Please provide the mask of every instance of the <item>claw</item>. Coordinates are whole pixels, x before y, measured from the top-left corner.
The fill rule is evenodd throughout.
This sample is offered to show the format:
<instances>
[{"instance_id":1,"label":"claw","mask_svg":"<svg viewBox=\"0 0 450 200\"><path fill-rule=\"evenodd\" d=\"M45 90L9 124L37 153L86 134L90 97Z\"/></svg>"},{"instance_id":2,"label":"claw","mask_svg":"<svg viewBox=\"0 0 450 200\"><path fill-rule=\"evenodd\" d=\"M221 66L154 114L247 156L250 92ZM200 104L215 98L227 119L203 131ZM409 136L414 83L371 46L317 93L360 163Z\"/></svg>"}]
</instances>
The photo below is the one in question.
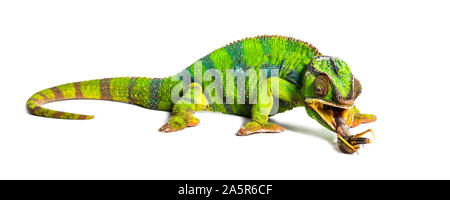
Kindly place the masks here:
<instances>
[{"instance_id":1,"label":"claw","mask_svg":"<svg viewBox=\"0 0 450 200\"><path fill-rule=\"evenodd\" d=\"M183 129L184 128L179 129L176 129L169 124L169 122L168 122L162 126L159 130L160 132L164 132L167 133L172 132Z\"/></svg>"}]
</instances>

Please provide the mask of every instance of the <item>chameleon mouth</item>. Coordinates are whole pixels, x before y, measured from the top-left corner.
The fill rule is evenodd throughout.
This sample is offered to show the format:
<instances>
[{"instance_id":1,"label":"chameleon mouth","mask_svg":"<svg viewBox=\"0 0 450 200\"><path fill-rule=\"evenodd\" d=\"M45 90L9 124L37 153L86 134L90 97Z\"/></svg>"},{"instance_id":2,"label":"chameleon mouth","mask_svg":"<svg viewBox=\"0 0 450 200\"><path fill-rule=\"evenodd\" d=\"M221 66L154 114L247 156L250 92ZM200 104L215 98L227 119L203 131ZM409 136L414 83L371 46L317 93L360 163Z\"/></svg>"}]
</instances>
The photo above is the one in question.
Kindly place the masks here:
<instances>
[{"instance_id":1,"label":"chameleon mouth","mask_svg":"<svg viewBox=\"0 0 450 200\"><path fill-rule=\"evenodd\" d=\"M353 105L340 105L322 100L320 99L306 99L306 104L318 114L322 119L324 121L329 125L332 129L337 131L338 126L337 122L339 118L344 120L343 121L349 126L350 126L353 120L354 111L353 109Z\"/></svg>"}]
</instances>

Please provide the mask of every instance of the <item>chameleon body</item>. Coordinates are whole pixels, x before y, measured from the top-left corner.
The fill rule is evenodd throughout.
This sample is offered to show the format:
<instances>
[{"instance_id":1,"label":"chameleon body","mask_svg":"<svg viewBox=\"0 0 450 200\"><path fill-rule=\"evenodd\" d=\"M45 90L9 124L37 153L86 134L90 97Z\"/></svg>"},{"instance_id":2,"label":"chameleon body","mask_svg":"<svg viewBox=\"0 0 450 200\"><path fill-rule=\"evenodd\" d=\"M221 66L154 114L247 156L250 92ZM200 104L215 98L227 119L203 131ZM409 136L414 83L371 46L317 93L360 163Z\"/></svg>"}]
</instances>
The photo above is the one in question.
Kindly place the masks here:
<instances>
[{"instance_id":1,"label":"chameleon body","mask_svg":"<svg viewBox=\"0 0 450 200\"><path fill-rule=\"evenodd\" d=\"M252 119L238 131L238 135L246 135L263 132L283 132L283 127L267 122L270 116L298 107L305 107L308 115L316 120L326 128L338 134L338 143L341 150L346 153L355 153L361 144L370 143L368 139L359 137L364 134L350 135L348 131L349 127L355 127L362 123L376 121L376 116L369 114L361 114L355 106L354 101L361 92L361 84L352 74L347 64L339 58L324 56L314 47L306 42L289 37L279 36L258 36L237 41L216 50L195 62L182 72L165 78L125 77L100 79L64 84L40 91L30 97L26 104L27 111L34 115L52 118L71 119L92 119L93 115L85 115L51 110L41 107L46 103L62 100L73 99L89 99L108 100L128 103L156 110L170 111L172 115L168 122L159 129L163 132L171 132L198 125L200 121L192 113L196 111L213 111L248 117ZM244 83L239 86L238 77L244 77L240 83Z\"/></svg>"}]
</instances>

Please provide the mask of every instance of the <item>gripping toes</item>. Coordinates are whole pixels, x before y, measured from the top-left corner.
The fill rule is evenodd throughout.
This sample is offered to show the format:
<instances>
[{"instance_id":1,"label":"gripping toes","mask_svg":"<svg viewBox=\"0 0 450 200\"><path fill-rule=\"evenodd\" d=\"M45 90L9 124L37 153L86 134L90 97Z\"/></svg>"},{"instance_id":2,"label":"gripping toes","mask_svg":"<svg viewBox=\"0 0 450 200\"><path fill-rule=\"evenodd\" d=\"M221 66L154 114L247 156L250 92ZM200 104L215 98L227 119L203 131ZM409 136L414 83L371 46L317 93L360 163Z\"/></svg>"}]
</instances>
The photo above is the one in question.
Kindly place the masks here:
<instances>
[{"instance_id":1,"label":"gripping toes","mask_svg":"<svg viewBox=\"0 0 450 200\"><path fill-rule=\"evenodd\" d=\"M238 131L237 135L242 136L258 133L279 133L284 131L284 128L278 125L271 123L265 123L261 124L255 121L252 121L247 123Z\"/></svg>"},{"instance_id":2,"label":"gripping toes","mask_svg":"<svg viewBox=\"0 0 450 200\"><path fill-rule=\"evenodd\" d=\"M197 118L191 115L187 120L183 117L181 116L175 115L171 117L170 120L159 129L160 132L167 132L165 133L171 132L178 131L183 129L187 127L192 127L197 126L200 122L201 121Z\"/></svg>"},{"instance_id":3,"label":"gripping toes","mask_svg":"<svg viewBox=\"0 0 450 200\"><path fill-rule=\"evenodd\" d=\"M162 126L159 130L159 131L164 132L172 132L184 129L187 125L186 121L183 117L175 115L176 116L172 116L167 123Z\"/></svg>"}]
</instances>

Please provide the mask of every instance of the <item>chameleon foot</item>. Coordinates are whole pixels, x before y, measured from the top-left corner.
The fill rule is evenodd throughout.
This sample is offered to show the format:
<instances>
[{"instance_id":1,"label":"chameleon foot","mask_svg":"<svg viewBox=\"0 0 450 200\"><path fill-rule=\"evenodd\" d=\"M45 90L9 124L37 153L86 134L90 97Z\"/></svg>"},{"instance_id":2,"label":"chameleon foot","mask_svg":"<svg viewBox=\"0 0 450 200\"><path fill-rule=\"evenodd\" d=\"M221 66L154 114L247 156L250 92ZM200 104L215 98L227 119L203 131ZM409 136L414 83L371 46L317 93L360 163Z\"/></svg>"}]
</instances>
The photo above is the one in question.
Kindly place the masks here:
<instances>
[{"instance_id":1,"label":"chameleon foot","mask_svg":"<svg viewBox=\"0 0 450 200\"><path fill-rule=\"evenodd\" d=\"M191 118L189 120L187 124L187 127L193 127L197 126L200 122L201 121L197 118L193 116L191 116Z\"/></svg>"},{"instance_id":2,"label":"chameleon foot","mask_svg":"<svg viewBox=\"0 0 450 200\"><path fill-rule=\"evenodd\" d=\"M357 154L357 152L360 147L359 145L364 144L370 144L371 142L371 140L367 138L361 137L362 136L367 133L370 132L373 134L372 130L370 129L367 130L359 134L350 136L343 136L340 134L338 134L338 146L339 148L343 153L352 154L356 152Z\"/></svg>"},{"instance_id":3,"label":"chameleon foot","mask_svg":"<svg viewBox=\"0 0 450 200\"><path fill-rule=\"evenodd\" d=\"M200 122L201 121L197 118L191 115L187 123L186 121L183 117L175 115L170 118L169 122L168 122L162 126L159 130L161 132L173 132L181 130L187 127L192 127L197 126Z\"/></svg>"},{"instance_id":4,"label":"chameleon foot","mask_svg":"<svg viewBox=\"0 0 450 200\"><path fill-rule=\"evenodd\" d=\"M246 123L238 132L237 135L242 136L258 133L279 133L284 131L284 128L278 125L270 123L265 123L261 125L260 123L254 121Z\"/></svg>"}]
</instances>

